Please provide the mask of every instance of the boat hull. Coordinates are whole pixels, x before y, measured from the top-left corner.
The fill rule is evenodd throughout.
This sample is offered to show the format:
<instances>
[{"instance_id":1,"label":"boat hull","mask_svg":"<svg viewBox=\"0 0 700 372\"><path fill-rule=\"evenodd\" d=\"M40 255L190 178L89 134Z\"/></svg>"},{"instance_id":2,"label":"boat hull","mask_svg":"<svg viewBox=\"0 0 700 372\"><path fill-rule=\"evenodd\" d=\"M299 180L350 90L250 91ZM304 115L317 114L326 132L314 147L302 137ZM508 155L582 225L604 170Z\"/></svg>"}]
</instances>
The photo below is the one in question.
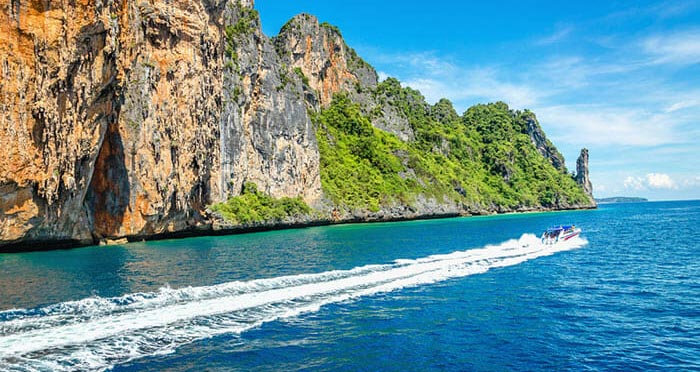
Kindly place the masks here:
<instances>
[{"instance_id":1,"label":"boat hull","mask_svg":"<svg viewBox=\"0 0 700 372\"><path fill-rule=\"evenodd\" d=\"M570 240L580 234L581 230L580 228L576 228L572 226L568 227L550 228L542 234L541 240L543 244L551 245Z\"/></svg>"}]
</instances>

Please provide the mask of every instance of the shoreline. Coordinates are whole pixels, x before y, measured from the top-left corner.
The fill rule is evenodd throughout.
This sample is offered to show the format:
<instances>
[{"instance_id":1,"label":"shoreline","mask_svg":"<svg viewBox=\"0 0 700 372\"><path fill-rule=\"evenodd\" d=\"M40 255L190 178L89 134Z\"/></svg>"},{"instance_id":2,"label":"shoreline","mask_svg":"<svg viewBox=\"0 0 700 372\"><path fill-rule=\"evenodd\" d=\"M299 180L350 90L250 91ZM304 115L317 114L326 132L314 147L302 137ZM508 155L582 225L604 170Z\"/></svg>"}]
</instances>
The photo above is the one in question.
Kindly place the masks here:
<instances>
[{"instance_id":1,"label":"shoreline","mask_svg":"<svg viewBox=\"0 0 700 372\"><path fill-rule=\"evenodd\" d=\"M397 222L428 220L461 217L470 217L517 214L540 213L580 210L589 210L596 209L596 206L578 206L569 208L536 208L528 210L502 211L504 212L495 211L483 213L461 213L453 212L426 214L411 216L387 216L383 215L366 217L356 216L335 220L323 218L300 221L265 223L266 222L247 225L219 225L217 220L183 230L145 235L137 235L99 239L95 239L89 242L73 239L55 239L18 241L0 246L0 254L11 254L73 249L94 246L103 246L120 245L135 242L190 238L195 237L236 235L269 231L291 230L322 226L353 224L364 223Z\"/></svg>"}]
</instances>

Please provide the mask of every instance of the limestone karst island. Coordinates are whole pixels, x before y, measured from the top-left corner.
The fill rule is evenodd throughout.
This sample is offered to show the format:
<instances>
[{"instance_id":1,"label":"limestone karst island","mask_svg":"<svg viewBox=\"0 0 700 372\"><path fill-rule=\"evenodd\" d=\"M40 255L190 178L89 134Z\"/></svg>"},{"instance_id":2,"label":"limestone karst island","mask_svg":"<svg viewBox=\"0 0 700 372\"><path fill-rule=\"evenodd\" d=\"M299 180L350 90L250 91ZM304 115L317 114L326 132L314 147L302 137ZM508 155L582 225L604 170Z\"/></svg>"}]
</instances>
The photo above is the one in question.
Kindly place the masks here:
<instances>
[{"instance_id":1,"label":"limestone karst island","mask_svg":"<svg viewBox=\"0 0 700 372\"><path fill-rule=\"evenodd\" d=\"M700 199L700 174L700 22L699 0L585 1L504 0L427 3L418 1L246 0L0 0L0 372L241 371L700 371Z\"/></svg>"},{"instance_id":2,"label":"limestone karst island","mask_svg":"<svg viewBox=\"0 0 700 372\"><path fill-rule=\"evenodd\" d=\"M376 70L344 42L341 30L306 13L294 17L273 37L264 36L252 1L139 2L37 2L3 1L0 17L0 106L0 251L19 251L171 237L251 231L276 228L357 221L379 221L526 211L595 208L588 172L588 151L583 149L574 170L568 171L561 154L540 128L535 113L499 102L476 105L459 114L446 98L431 105L419 92L390 77L380 82Z\"/></svg>"}]
</instances>

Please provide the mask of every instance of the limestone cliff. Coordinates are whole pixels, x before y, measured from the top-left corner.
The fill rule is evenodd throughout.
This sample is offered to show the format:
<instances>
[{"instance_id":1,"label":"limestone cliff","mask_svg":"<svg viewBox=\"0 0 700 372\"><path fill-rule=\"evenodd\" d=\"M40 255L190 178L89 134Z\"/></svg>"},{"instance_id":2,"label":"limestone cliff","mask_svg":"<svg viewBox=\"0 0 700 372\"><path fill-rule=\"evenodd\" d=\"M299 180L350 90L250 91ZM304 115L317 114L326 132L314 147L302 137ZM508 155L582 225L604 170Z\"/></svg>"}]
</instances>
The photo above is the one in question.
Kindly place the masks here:
<instances>
[{"instance_id":1,"label":"limestone cliff","mask_svg":"<svg viewBox=\"0 0 700 372\"><path fill-rule=\"evenodd\" d=\"M315 97L302 82L301 78L292 72L279 58L272 43L262 32L259 18L256 11L247 7L239 7L229 4L224 14L225 20L226 49L224 54L224 88L222 93L223 107L220 120L222 164L221 181L222 189L217 196L217 200L240 193L244 183L250 181L256 183L261 190L274 197L291 196L302 196L307 203L315 204L321 197L319 166L319 155L314 131L307 110L306 97L312 97L308 100L314 103Z\"/></svg>"},{"instance_id":2,"label":"limestone cliff","mask_svg":"<svg viewBox=\"0 0 700 372\"><path fill-rule=\"evenodd\" d=\"M95 238L133 236L142 236L184 229L204 223L200 212L209 201L211 192L217 189L218 155L215 151L218 143L218 119L221 108L220 94L221 86L221 20L216 14L222 4L204 2L174 1L169 3L141 1L116 4L107 16L113 23L109 31L115 33L115 84L114 111L109 113L113 119L102 134L102 143L82 207L87 215Z\"/></svg>"},{"instance_id":3,"label":"limestone cliff","mask_svg":"<svg viewBox=\"0 0 700 372\"><path fill-rule=\"evenodd\" d=\"M377 83L377 75L374 69L359 57L354 50L346 45L338 29L326 23L319 24L317 18L308 14L300 14L285 24L274 41L283 63L291 69L298 68L308 80L308 84L318 92L321 105L329 105L335 93L342 92L359 93L360 87L374 87Z\"/></svg>"},{"instance_id":4,"label":"limestone cliff","mask_svg":"<svg viewBox=\"0 0 700 372\"><path fill-rule=\"evenodd\" d=\"M431 122L417 127L415 119L461 121L447 100L430 107L416 90L406 96L397 79L379 84L376 71L347 46L338 29L304 13L291 19L273 40L264 35L252 0L55 1L51 2L0 0L0 108L0 251L97 243L104 239L139 239L176 233L213 229L216 221L207 206L242 193L244 183L251 182L270 197L300 197L320 213L313 218L330 221L337 218L332 203L322 190L319 145L312 117L326 109L339 92L357 104L374 127L393 134L405 143L425 142ZM497 205L466 205L420 194L414 204L392 204L375 213L360 209L339 218L350 220L396 219L438 215L508 211ZM544 135L534 117L527 130L533 143L554 167L566 173L561 156ZM452 146L462 142L432 137L429 152L454 157ZM398 175L429 187L410 167ZM405 151L395 151L404 166L412 160ZM461 182L448 187L457 194L465 193ZM469 162L478 161L480 155L469 151ZM583 187L590 191L586 165Z\"/></svg>"},{"instance_id":5,"label":"limestone cliff","mask_svg":"<svg viewBox=\"0 0 700 372\"><path fill-rule=\"evenodd\" d=\"M12 40L2 54L7 90L4 86L2 136L10 141L9 152L2 153L4 167L0 179L3 188L2 223L0 231L4 241L76 240L91 243L95 238L143 235L179 230L202 223L201 211L210 200L210 191L219 188L215 176L219 169L217 154L212 152L218 142L218 119L221 107L221 35L220 4L213 2L172 1L167 4L160 2L12 2L0 18L3 37Z\"/></svg>"},{"instance_id":6,"label":"limestone cliff","mask_svg":"<svg viewBox=\"0 0 700 372\"><path fill-rule=\"evenodd\" d=\"M252 1L195 1L19 2L7 0L0 3L0 37L5 41L0 46L3 79L0 83L0 138L3 144L0 159L0 245L65 241L71 244L92 242L105 237L135 237L209 227L205 210L207 205L239 192L242 181L251 180L273 195L303 196L308 203L319 198L318 152L298 79L278 90L283 73L271 42L261 33L258 21L250 22L250 30L234 40L227 40L227 30L252 11ZM228 68L231 57L224 52L232 42L239 55L234 68Z\"/></svg>"},{"instance_id":7,"label":"limestone cliff","mask_svg":"<svg viewBox=\"0 0 700 372\"><path fill-rule=\"evenodd\" d=\"M527 132L533 144L541 155L548 159L552 165L563 173L567 173L564 157L547 138L537 120L535 115L531 112L526 110L524 115L527 125Z\"/></svg>"},{"instance_id":8,"label":"limestone cliff","mask_svg":"<svg viewBox=\"0 0 700 372\"><path fill-rule=\"evenodd\" d=\"M294 17L283 26L279 34L273 40L283 65L296 75L300 75L304 81L318 96L318 100L309 100L316 110L329 105L336 93L347 93L353 101L360 103L367 114L371 114L372 124L376 127L394 134L405 141L414 139L414 135L406 117L395 108L385 96L378 95L375 91L378 81L377 74L373 67L363 60L353 49L346 45L339 30L328 23L320 23L316 17L308 14L301 14Z\"/></svg>"},{"instance_id":9,"label":"limestone cliff","mask_svg":"<svg viewBox=\"0 0 700 372\"><path fill-rule=\"evenodd\" d=\"M119 94L118 54L120 33L120 18L111 16L118 10L118 5L96 5L81 1L72 6L51 6L43 2L2 1L0 20L2 78L0 82L0 137L3 145L0 152L0 236L3 242L23 240L43 239L91 241L91 217L83 206L93 177L93 171L108 128L118 126Z\"/></svg>"},{"instance_id":10,"label":"limestone cliff","mask_svg":"<svg viewBox=\"0 0 700 372\"><path fill-rule=\"evenodd\" d=\"M589 177L589 156L588 149L584 148L583 147L577 160L575 180L582 187L584 191L590 198L592 203L594 204L593 195L593 187Z\"/></svg>"}]
</instances>

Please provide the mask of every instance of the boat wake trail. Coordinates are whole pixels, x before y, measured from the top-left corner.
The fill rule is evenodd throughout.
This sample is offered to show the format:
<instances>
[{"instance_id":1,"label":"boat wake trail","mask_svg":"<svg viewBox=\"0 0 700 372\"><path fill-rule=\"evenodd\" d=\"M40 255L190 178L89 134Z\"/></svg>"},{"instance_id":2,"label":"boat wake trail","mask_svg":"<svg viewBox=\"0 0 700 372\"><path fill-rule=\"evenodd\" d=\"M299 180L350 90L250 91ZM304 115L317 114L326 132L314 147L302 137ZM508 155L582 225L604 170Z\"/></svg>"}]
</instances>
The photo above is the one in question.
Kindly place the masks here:
<instances>
[{"instance_id":1,"label":"boat wake trail","mask_svg":"<svg viewBox=\"0 0 700 372\"><path fill-rule=\"evenodd\" d=\"M0 312L0 370L100 370L141 357L172 352L177 347L196 340L224 333L239 334L263 323L315 311L325 305L485 272L492 268L510 266L535 258L583 246L587 242L579 237L557 245L542 245L536 235L526 234L519 239L475 249L415 259L397 260L390 264L364 266L351 269L240 282L231 282L211 286L174 289L166 288L150 293L135 293L113 298L95 297L33 309L16 309Z\"/></svg>"}]
</instances>

